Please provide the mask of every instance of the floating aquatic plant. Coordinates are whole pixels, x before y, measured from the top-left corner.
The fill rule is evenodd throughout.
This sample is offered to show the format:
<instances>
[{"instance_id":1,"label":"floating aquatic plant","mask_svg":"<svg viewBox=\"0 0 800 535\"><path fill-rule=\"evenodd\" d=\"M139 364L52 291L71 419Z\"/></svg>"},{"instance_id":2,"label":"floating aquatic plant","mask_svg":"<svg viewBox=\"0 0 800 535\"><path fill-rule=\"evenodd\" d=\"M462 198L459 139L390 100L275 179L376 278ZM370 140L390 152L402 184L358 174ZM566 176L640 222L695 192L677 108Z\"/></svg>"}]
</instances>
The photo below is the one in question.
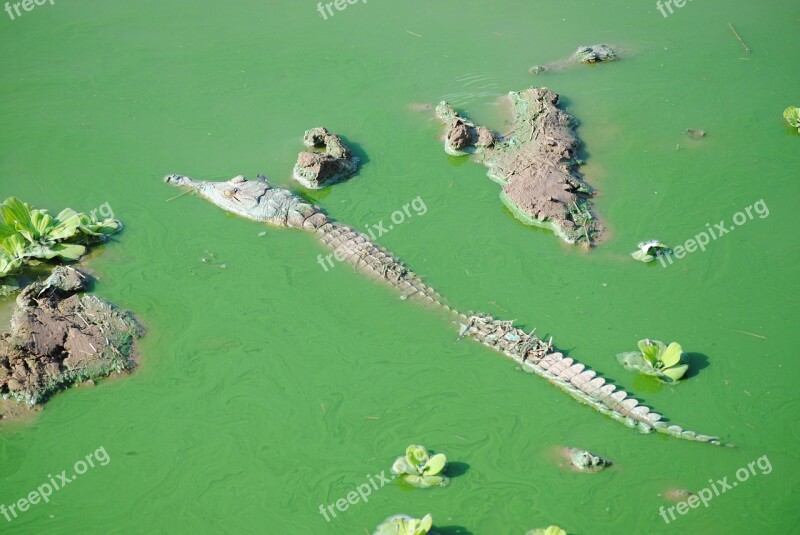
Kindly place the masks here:
<instances>
[{"instance_id":1,"label":"floating aquatic plant","mask_svg":"<svg viewBox=\"0 0 800 535\"><path fill-rule=\"evenodd\" d=\"M68 208L53 217L48 214L47 210L35 209L13 197L9 197L0 206L0 279L20 269L24 264L39 260L60 259L70 261L76 260L86 253L88 245L104 241L110 235L121 229L121 224L113 219L99 220L92 214L79 213Z\"/></svg>"},{"instance_id":2,"label":"floating aquatic plant","mask_svg":"<svg viewBox=\"0 0 800 535\"><path fill-rule=\"evenodd\" d=\"M430 514L425 515L422 519L418 519L402 514L387 518L376 530L373 535L423 535L429 533L432 526L432 518Z\"/></svg>"},{"instance_id":3,"label":"floating aquatic plant","mask_svg":"<svg viewBox=\"0 0 800 535\"><path fill-rule=\"evenodd\" d=\"M426 488L446 485L449 481L447 477L441 475L447 464L446 456L441 453L431 456L427 448L419 445L410 445L406 450L406 454L396 459L391 469L394 474L402 477L405 482L420 488Z\"/></svg>"},{"instance_id":4,"label":"floating aquatic plant","mask_svg":"<svg viewBox=\"0 0 800 535\"><path fill-rule=\"evenodd\" d=\"M644 242L639 242L637 250L631 253L631 257L638 261L647 263L654 261L657 257L668 254L672 250L663 243L657 240L651 240Z\"/></svg>"},{"instance_id":5,"label":"floating aquatic plant","mask_svg":"<svg viewBox=\"0 0 800 535\"><path fill-rule=\"evenodd\" d=\"M680 344L674 342L667 346L661 341L646 339L638 342L639 352L629 352L618 354L617 359L626 369L638 371L647 375L655 376L664 383L674 384L687 372L688 364L682 364L683 353Z\"/></svg>"},{"instance_id":6,"label":"floating aquatic plant","mask_svg":"<svg viewBox=\"0 0 800 535\"><path fill-rule=\"evenodd\" d=\"M797 128L800 133L800 108L791 106L789 106L784 110L783 115L788 124Z\"/></svg>"},{"instance_id":7,"label":"floating aquatic plant","mask_svg":"<svg viewBox=\"0 0 800 535\"><path fill-rule=\"evenodd\" d=\"M566 535L566 531L558 526L552 525L546 528L541 528L531 531L526 535Z\"/></svg>"}]
</instances>

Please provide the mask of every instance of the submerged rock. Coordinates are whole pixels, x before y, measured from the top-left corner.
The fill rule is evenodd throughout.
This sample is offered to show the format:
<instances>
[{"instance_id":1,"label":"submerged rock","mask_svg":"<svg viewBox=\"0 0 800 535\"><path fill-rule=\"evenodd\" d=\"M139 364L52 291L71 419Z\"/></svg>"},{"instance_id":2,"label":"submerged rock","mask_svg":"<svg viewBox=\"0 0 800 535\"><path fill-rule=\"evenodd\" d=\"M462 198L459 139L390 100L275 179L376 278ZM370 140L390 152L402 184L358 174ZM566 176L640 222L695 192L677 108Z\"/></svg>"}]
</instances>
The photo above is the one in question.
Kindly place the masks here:
<instances>
[{"instance_id":1,"label":"submerged rock","mask_svg":"<svg viewBox=\"0 0 800 535\"><path fill-rule=\"evenodd\" d=\"M695 493L686 489L680 488L672 488L666 490L661 496L666 500L676 502L680 501L684 501L691 497L691 496L695 496Z\"/></svg>"},{"instance_id":2,"label":"submerged rock","mask_svg":"<svg viewBox=\"0 0 800 535\"><path fill-rule=\"evenodd\" d=\"M86 287L86 277L71 267L57 267L45 281L32 284L23 289L16 301L17 308L11 320L11 332L0 334L0 397L29 405L40 404L59 389L78 383L131 369L135 366L134 352L135 340L143 334L143 329L129 312L119 310L109 303L93 295L79 295ZM0 417L11 416L5 409Z\"/></svg>"},{"instance_id":3,"label":"submerged rock","mask_svg":"<svg viewBox=\"0 0 800 535\"><path fill-rule=\"evenodd\" d=\"M350 150L344 143L339 136L332 134L322 126L306 131L304 138L304 144L308 147L314 149L325 149L325 152L304 151L299 154L298 159L293 171L293 178L309 189L318 189L340 181L355 173L358 167L359 159L353 156Z\"/></svg>"},{"instance_id":4,"label":"submerged rock","mask_svg":"<svg viewBox=\"0 0 800 535\"><path fill-rule=\"evenodd\" d=\"M704 130L689 128L685 130L685 134L692 139L700 139L706 136L706 132Z\"/></svg>"},{"instance_id":5,"label":"submerged rock","mask_svg":"<svg viewBox=\"0 0 800 535\"><path fill-rule=\"evenodd\" d=\"M437 117L446 125L445 150L452 155L474 154L488 169L488 176L503 186L500 197L519 219L528 224L549 228L571 245L580 241L591 246L599 237L602 230L589 205L592 190L577 172L579 141L573 132L574 118L558 107L559 95L545 88L532 88L509 93L514 113L514 127L506 136L496 136L488 129L463 118L446 102L441 102L436 109Z\"/></svg>"}]
</instances>

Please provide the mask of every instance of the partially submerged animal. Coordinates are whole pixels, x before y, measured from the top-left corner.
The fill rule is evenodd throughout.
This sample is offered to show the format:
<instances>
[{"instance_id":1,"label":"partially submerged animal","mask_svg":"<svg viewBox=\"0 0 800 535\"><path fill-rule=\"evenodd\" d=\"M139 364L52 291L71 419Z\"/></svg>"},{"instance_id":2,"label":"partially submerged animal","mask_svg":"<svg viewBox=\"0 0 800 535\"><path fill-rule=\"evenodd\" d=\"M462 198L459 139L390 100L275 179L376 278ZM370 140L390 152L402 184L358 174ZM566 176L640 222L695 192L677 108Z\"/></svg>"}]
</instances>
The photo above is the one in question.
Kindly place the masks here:
<instances>
[{"instance_id":1,"label":"partially submerged animal","mask_svg":"<svg viewBox=\"0 0 800 535\"><path fill-rule=\"evenodd\" d=\"M645 432L655 431L680 438L720 445L718 438L685 430L679 426L666 423L659 414L642 405L638 401L572 359L555 350L551 340L545 341L514 326L513 322L498 320L487 314L477 313L470 315L459 313L444 303L441 295L423 282L421 278L386 250L371 242L367 236L350 227L332 220L317 207L285 189L273 188L264 176L252 181L240 176L224 182L202 181L179 175L167 175L164 180L173 186L189 188L218 207L246 218L280 227L300 229L316 234L320 241L364 274L387 282L402 292L404 298L430 304L449 313L459 327L460 337L470 337L520 363L524 370L537 374L576 399L625 424Z\"/></svg>"},{"instance_id":2,"label":"partially submerged animal","mask_svg":"<svg viewBox=\"0 0 800 535\"><path fill-rule=\"evenodd\" d=\"M545 65L535 65L529 69L529 74L538 74L548 71L558 71L566 69L579 64L594 64L618 60L619 56L614 47L603 44L589 45L580 46L572 56L565 60L558 60Z\"/></svg>"},{"instance_id":3,"label":"partially submerged animal","mask_svg":"<svg viewBox=\"0 0 800 535\"><path fill-rule=\"evenodd\" d=\"M505 135L496 135L484 126L480 126L461 116L448 102L441 102L436 109L436 115L445 126L445 151L452 155L474 154L477 161L486 165L489 178L501 185L500 199L518 219L527 224L551 229L562 239L570 244L581 243L589 247L602 237L602 226L592 211L590 201L593 191L578 172L580 143L573 129L576 123L573 117L559 107L559 95L546 88L529 88L507 94L513 107L513 128Z\"/></svg>"}]
</instances>

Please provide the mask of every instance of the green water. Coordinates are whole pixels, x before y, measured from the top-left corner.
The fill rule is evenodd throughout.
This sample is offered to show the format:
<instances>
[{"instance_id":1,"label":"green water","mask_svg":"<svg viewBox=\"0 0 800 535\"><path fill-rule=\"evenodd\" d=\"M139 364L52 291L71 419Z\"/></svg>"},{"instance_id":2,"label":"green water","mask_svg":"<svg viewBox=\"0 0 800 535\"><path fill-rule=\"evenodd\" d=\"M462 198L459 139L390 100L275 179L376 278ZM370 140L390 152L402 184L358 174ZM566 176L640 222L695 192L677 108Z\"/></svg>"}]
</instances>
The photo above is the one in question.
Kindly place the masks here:
<instances>
[{"instance_id":1,"label":"green water","mask_svg":"<svg viewBox=\"0 0 800 535\"><path fill-rule=\"evenodd\" d=\"M495 2L422 1L357 3L323 21L312 1L70 2L58 0L11 20L1 11L0 198L12 194L54 211L66 205L85 212L108 203L126 230L87 262L99 279L96 293L136 313L148 326L140 366L132 376L62 393L33 421L0 429L0 503L11 504L100 447L110 458L9 523L0 516L0 531L11 533L367 533L391 513L431 514L445 533L516 534L557 522L570 533L800 533L797 379L800 367L789 340L796 324L798 246L792 230L799 190L800 136L781 123L783 107L800 104L800 76L793 63L799 43L800 5L794 0L691 2L664 19L653 2L508 0ZM287 185L304 130L320 124L344 135L366 161L358 177L312 196L331 216L357 227L377 223L419 195L428 209L378 239L460 308L487 311L554 337L557 346L617 383L678 424L737 444L731 449L636 433L576 402L497 354L469 341L456 342L455 329L429 311L341 265L325 272L316 261L323 250L309 234L269 228L228 215L195 197L166 200L178 193L159 182L167 172L216 179L261 173ZM408 106L447 98L476 120L502 130L507 120L495 97L536 83L554 89L581 123L587 181L600 191L595 205L610 229L610 240L588 254L512 219L482 166L444 155L438 123ZM327 523L319 511L388 467L409 443L424 443L462 464L448 488L413 492L390 483ZM676 388L660 387L624 372L612 357L645 337L680 341L700 370ZM656 237L675 246L762 199L769 211L666 268L635 263L626 256L639 240ZM669 488L701 489L766 455L771 467L666 525L658 513ZM613 43L626 49L624 62L531 77L527 67L567 57L579 44ZM616 461L612 470L589 476L562 469L552 450L561 445L587 447ZM726 23L732 21L753 52L747 56ZM708 137L694 142L682 133L685 128L704 129Z\"/></svg>"}]
</instances>

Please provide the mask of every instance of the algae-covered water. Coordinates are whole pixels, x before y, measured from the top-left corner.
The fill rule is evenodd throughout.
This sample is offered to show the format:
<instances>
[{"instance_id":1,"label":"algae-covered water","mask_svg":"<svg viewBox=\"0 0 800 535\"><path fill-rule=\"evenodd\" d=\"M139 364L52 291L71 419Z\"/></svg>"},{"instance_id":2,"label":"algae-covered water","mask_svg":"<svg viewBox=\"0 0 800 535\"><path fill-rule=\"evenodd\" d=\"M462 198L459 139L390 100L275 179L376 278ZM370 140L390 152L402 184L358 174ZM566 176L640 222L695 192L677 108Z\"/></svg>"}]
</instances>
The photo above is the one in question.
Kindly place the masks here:
<instances>
[{"instance_id":1,"label":"algae-covered water","mask_svg":"<svg viewBox=\"0 0 800 535\"><path fill-rule=\"evenodd\" d=\"M555 523L570 533L800 533L797 381L800 367L791 341L796 330L798 242L795 232L800 173L800 135L782 122L783 108L800 104L800 75L794 63L800 42L800 5L795 0L690 2L663 17L654 2L377 0L354 3L323 20L313 1L73 2L57 0L12 17L1 11L0 197L15 195L43 208L110 209L126 229L85 262L99 280L95 292L139 316L149 329L141 344L141 365L133 375L59 393L35 420L0 427L0 504L11 505L93 453L96 466L9 521L0 516L3 533L367 533L391 514L432 515L441 533L519 534ZM534 375L521 373L504 357L458 336L454 326L340 263L325 271L317 261L326 251L309 234L267 227L234 217L191 195L168 201L178 193L159 181L168 172L213 179L262 173L287 186L304 130L321 124L343 135L364 161L361 172L348 182L308 195L334 217L357 228L378 224L415 199L423 207L378 239L460 309L489 312L531 328L680 425L735 443L733 449L638 433L576 402ZM586 180L599 191L596 207L610 231L608 241L588 253L516 221L498 199L499 188L478 164L445 155L433 115L408 105L447 99L468 116L502 131L508 120L497 96L533 85L547 85L579 120ZM645 337L681 343L694 364L688 380L673 388L631 375L613 359ZM443 489L409 490L376 477L412 442L447 453L456 477ZM638 241L654 237L678 246L721 221L735 229L666 267L636 263L628 257ZM566 58L580 45L601 42L622 47L623 61L531 76L528 67ZM563 470L553 449L562 445L586 448L614 460L614 468L592 476ZM713 498L666 523L658 509L677 506L662 496L672 488L702 493ZM327 521L319 511L372 479L378 489ZM700 141L685 136L687 127L708 132ZM753 51L747 55L728 22Z\"/></svg>"}]
</instances>

